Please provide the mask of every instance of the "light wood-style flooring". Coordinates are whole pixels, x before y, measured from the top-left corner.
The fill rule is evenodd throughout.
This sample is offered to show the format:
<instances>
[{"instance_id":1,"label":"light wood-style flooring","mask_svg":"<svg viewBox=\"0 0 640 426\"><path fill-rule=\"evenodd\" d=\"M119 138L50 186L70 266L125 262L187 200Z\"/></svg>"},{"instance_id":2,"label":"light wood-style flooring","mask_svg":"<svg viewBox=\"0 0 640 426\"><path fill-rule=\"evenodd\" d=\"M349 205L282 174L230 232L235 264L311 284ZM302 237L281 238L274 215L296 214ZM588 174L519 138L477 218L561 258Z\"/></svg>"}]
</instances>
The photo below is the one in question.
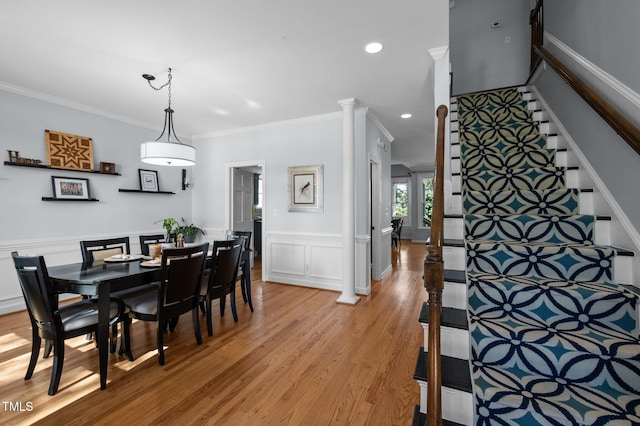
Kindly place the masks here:
<instances>
[{"instance_id":1,"label":"light wood-style flooring","mask_svg":"<svg viewBox=\"0 0 640 426\"><path fill-rule=\"evenodd\" d=\"M393 271L385 280L372 283L372 293L353 306L335 303L339 293L260 281L259 267L253 270L253 314L237 293L239 322L234 324L228 303L224 317L220 318L218 305L214 303L214 337L207 337L204 315L201 319L204 343L197 346L189 314L182 317L175 332L166 336L166 365L158 366L155 344L155 323L133 322L132 329L133 363L118 355L111 355L107 390L99 391L98 358L94 343L82 337L68 340L59 393L51 397L47 393L51 370L51 359L40 359L31 380L23 381L30 354L30 329L26 311L0 316L0 424L98 424L175 425L198 424L221 425L410 425L414 407L419 402L419 387L413 377L418 348L423 344L423 330L417 319L426 294L421 280L426 246L403 241L400 252L393 254Z\"/></svg>"}]
</instances>

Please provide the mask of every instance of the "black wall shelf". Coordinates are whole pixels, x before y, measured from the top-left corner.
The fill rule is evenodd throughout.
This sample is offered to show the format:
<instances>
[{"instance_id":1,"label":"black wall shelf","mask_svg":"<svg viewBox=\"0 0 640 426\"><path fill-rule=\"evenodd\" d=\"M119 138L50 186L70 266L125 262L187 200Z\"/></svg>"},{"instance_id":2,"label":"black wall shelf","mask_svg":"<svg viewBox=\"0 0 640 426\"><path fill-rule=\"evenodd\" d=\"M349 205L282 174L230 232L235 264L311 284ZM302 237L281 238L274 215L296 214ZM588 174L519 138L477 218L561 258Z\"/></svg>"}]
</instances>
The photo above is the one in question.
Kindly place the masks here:
<instances>
[{"instance_id":1,"label":"black wall shelf","mask_svg":"<svg viewBox=\"0 0 640 426\"><path fill-rule=\"evenodd\" d=\"M98 199L93 198L85 199L68 199L64 198L46 197L42 197L42 201L60 201L75 202L79 201L84 202L90 201L91 202L96 202L100 200Z\"/></svg>"},{"instance_id":2,"label":"black wall shelf","mask_svg":"<svg viewBox=\"0 0 640 426\"><path fill-rule=\"evenodd\" d=\"M133 189L121 189L123 188L119 189L119 192L138 193L153 194L174 194L175 196L175 192L167 191L145 191Z\"/></svg>"},{"instance_id":3,"label":"black wall shelf","mask_svg":"<svg viewBox=\"0 0 640 426\"><path fill-rule=\"evenodd\" d=\"M23 167L35 169L57 170L61 170L65 172L73 172L88 173L104 175L113 176L121 176L121 173L103 173L98 170L91 171L70 169L53 167L46 165L38 165L22 164L13 162L5 161L3 165L12 166Z\"/></svg>"}]
</instances>

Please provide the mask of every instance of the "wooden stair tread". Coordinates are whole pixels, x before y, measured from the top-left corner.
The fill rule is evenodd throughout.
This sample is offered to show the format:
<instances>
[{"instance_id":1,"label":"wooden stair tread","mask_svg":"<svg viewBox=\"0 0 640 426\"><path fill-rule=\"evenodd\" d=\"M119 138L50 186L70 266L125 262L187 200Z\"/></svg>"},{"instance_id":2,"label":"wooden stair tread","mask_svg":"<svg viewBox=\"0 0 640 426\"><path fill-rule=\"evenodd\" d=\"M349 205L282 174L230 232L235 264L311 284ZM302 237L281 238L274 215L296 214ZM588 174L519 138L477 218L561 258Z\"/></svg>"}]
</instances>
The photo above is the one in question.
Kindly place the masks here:
<instances>
[{"instance_id":1,"label":"wooden stair tread","mask_svg":"<svg viewBox=\"0 0 640 426\"><path fill-rule=\"evenodd\" d=\"M468 323L466 310L459 309L448 307L443 307L441 311L441 326L459 329L468 330ZM424 302L421 311L419 318L420 323L427 324L429 323L429 306L428 302Z\"/></svg>"},{"instance_id":2,"label":"wooden stair tread","mask_svg":"<svg viewBox=\"0 0 640 426\"><path fill-rule=\"evenodd\" d=\"M470 393L472 390L471 383L471 379L468 360L464 360L441 355L441 361L442 373L441 371L442 387L448 388ZM416 367L414 373L414 379L427 382L427 354L422 346L420 347L416 363Z\"/></svg>"}]
</instances>

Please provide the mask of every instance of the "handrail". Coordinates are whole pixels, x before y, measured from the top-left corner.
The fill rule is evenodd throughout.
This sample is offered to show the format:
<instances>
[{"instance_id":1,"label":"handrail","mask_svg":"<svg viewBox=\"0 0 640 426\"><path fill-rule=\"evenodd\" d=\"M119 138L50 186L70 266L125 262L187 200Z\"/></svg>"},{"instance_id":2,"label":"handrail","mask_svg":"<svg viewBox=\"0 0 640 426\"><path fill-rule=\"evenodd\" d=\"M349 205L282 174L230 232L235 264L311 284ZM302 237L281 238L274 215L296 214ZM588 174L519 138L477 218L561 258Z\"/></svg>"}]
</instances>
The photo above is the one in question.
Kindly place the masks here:
<instances>
[{"instance_id":1,"label":"handrail","mask_svg":"<svg viewBox=\"0 0 640 426\"><path fill-rule=\"evenodd\" d=\"M437 110L438 126L436 142L436 163L433 189L434 187L430 243L427 247L427 253L424 263L424 285L429 295L429 316L427 378L427 416L426 425L442 425L441 378L441 350L440 346L441 340L440 322L442 303L442 293L444 286L444 264L442 252L443 242L444 212L444 143L445 121L448 111L446 106L440 105Z\"/></svg>"},{"instance_id":2,"label":"handrail","mask_svg":"<svg viewBox=\"0 0 640 426\"><path fill-rule=\"evenodd\" d=\"M533 46L539 57L549 64L568 85L589 104L630 147L640 154L640 131L627 119L610 104L606 101L556 58L546 49L541 46Z\"/></svg>"},{"instance_id":3,"label":"handrail","mask_svg":"<svg viewBox=\"0 0 640 426\"><path fill-rule=\"evenodd\" d=\"M543 47L543 39L544 29L542 15L542 6L543 0L538 0L535 8L531 11L530 20L532 37L531 54L531 72L533 73L539 62L543 60L579 95L591 106L630 147L640 154L640 130L609 103L589 86L551 53Z\"/></svg>"}]
</instances>

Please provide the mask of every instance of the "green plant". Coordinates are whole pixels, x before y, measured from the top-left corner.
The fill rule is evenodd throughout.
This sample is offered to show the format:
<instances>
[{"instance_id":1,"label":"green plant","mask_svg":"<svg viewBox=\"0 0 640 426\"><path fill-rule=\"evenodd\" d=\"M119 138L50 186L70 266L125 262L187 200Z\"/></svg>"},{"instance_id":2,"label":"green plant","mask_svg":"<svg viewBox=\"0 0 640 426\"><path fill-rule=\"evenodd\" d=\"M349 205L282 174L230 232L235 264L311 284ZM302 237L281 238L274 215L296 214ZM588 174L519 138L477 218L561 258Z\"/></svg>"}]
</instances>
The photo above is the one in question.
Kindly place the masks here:
<instances>
[{"instance_id":1,"label":"green plant","mask_svg":"<svg viewBox=\"0 0 640 426\"><path fill-rule=\"evenodd\" d=\"M178 226L175 231L177 235L178 234L182 233L183 235L188 236L194 235L198 233L199 232L203 234L201 235L205 235L204 231L198 227L192 224L189 225L186 225Z\"/></svg>"},{"instance_id":2,"label":"green plant","mask_svg":"<svg viewBox=\"0 0 640 426\"><path fill-rule=\"evenodd\" d=\"M177 229L179 225L176 219L175 219L171 217L169 218L162 219L153 223L158 223L162 221L162 225L166 232L167 236L167 238L171 238L171 234L176 233L176 229Z\"/></svg>"}]
</instances>

